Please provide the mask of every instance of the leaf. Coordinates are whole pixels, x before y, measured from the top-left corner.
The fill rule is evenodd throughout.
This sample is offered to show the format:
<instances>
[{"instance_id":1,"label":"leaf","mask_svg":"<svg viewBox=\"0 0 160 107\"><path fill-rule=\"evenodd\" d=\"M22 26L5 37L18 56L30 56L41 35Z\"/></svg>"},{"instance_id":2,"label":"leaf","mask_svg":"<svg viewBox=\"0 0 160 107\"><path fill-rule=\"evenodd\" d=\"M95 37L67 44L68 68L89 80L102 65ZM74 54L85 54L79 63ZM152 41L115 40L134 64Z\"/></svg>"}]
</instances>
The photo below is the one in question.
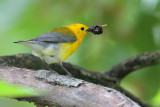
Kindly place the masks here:
<instances>
[{"instance_id":1,"label":"leaf","mask_svg":"<svg viewBox=\"0 0 160 107\"><path fill-rule=\"evenodd\" d=\"M0 81L0 97L19 97L30 96L34 96L38 94L38 92L36 90L32 89L33 88L19 86L7 83L1 80Z\"/></svg>"}]
</instances>

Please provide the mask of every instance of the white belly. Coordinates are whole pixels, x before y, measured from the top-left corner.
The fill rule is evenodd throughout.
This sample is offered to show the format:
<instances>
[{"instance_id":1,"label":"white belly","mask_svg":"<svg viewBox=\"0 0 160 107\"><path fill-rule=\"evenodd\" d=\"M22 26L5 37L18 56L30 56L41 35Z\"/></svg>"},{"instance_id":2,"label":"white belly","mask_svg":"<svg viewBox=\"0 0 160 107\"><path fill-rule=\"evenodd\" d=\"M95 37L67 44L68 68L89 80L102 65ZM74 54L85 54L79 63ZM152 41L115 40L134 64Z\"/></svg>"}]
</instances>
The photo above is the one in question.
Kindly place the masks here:
<instances>
[{"instance_id":1,"label":"white belly","mask_svg":"<svg viewBox=\"0 0 160 107\"><path fill-rule=\"evenodd\" d=\"M32 49L32 54L38 57L42 60L49 64L54 63L59 63L65 60L76 50L79 45L79 43L77 42L74 43L77 45L75 45L68 43L60 43L44 44L39 44L33 43L23 42L25 43L20 43Z\"/></svg>"},{"instance_id":2,"label":"white belly","mask_svg":"<svg viewBox=\"0 0 160 107\"><path fill-rule=\"evenodd\" d=\"M41 49L37 51L37 48L36 50L32 50L32 54L38 57L41 57L39 58L49 64L53 63L57 63L61 62L59 56L58 58L59 54L60 51L59 50L59 45L57 44L53 44L49 45L47 47L43 47L43 50L41 47Z\"/></svg>"}]
</instances>

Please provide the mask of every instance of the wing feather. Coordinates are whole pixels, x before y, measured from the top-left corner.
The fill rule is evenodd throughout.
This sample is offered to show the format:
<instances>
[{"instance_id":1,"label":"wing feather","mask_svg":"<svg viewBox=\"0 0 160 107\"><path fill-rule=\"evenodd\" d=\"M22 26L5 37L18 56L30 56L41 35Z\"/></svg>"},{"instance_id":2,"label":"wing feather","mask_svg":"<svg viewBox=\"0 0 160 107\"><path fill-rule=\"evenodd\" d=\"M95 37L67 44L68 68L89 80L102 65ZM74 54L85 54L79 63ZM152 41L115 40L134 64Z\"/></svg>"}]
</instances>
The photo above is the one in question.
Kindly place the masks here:
<instances>
[{"instance_id":1,"label":"wing feather","mask_svg":"<svg viewBox=\"0 0 160 107\"><path fill-rule=\"evenodd\" d=\"M71 32L71 31L67 29L63 29L63 30L65 33L65 34L57 32L59 31L52 32L48 32L41 35L31 40L28 41L37 41L41 42L54 43L64 43L68 42L71 43L76 41L77 39L77 37L72 33Z\"/></svg>"}]
</instances>

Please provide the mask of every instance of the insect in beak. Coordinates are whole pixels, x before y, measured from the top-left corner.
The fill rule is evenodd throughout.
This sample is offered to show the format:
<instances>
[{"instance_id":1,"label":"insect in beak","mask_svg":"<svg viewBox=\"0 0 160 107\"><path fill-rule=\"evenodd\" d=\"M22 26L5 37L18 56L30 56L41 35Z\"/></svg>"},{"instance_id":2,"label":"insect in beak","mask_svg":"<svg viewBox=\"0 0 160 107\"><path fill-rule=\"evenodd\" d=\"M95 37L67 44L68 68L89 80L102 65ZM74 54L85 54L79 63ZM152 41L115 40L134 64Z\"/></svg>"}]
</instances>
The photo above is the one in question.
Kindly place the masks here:
<instances>
[{"instance_id":1,"label":"insect in beak","mask_svg":"<svg viewBox=\"0 0 160 107\"><path fill-rule=\"evenodd\" d=\"M93 26L88 28L88 29L85 31L90 32L94 34L102 34L103 32L103 28L101 27L107 26L107 24L105 25L101 25L103 26L97 25L93 25Z\"/></svg>"}]
</instances>

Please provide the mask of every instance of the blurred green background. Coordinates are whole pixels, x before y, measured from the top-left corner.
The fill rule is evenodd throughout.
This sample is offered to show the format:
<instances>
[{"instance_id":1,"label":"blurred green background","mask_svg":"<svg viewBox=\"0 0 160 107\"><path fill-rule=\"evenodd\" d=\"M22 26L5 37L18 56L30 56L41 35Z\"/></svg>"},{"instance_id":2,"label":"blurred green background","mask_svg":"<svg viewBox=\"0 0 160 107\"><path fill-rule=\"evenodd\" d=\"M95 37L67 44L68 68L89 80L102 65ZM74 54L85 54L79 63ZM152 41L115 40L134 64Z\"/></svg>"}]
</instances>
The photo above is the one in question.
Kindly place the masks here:
<instances>
[{"instance_id":1,"label":"blurred green background","mask_svg":"<svg viewBox=\"0 0 160 107\"><path fill-rule=\"evenodd\" d=\"M99 35L97 36L90 34L85 38L79 48L67 61L72 63L83 67L87 69L92 70L99 72L103 72L119 62L136 55L146 52L154 51L159 50L160 46L160 0L60 0L0 0L0 55L10 55L20 53L31 53L31 50L21 45L14 44L11 42L22 40L26 40L31 39L50 30L50 29L75 23L81 23L91 27L94 24L100 24L98 25L108 24L108 26L104 28L104 32L103 35ZM136 71L131 74L124 79L121 84L124 88L128 90L145 101L155 106L160 105L160 65L155 65L157 66L150 67ZM4 107L34 107L34 103L20 102L13 100L4 98L0 98L0 105Z\"/></svg>"}]
</instances>

